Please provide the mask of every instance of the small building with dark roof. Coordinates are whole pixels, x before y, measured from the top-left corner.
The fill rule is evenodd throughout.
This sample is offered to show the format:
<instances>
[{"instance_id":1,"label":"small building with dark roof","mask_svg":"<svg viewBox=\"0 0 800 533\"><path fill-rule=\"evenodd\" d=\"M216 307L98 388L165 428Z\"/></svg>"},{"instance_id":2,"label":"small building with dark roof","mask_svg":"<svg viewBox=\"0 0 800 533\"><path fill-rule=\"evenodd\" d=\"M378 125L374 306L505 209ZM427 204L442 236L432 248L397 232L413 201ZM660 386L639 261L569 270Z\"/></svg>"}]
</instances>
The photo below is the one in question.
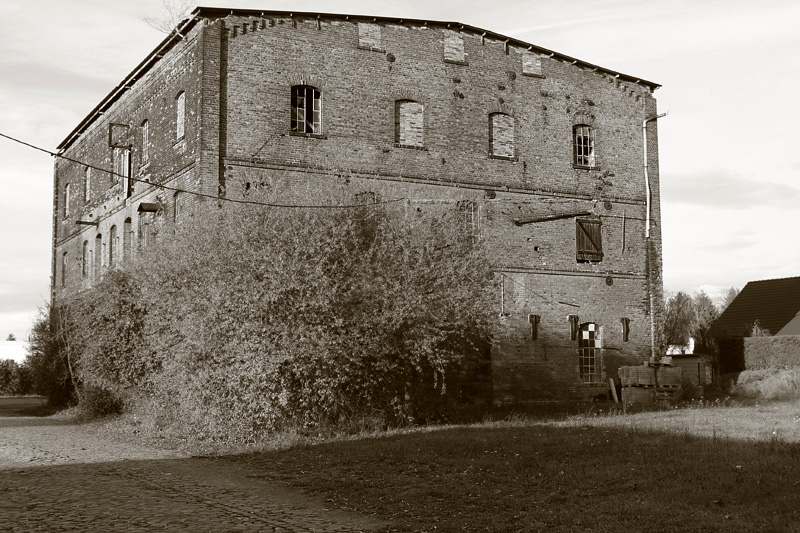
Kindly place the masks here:
<instances>
[{"instance_id":1,"label":"small building with dark roof","mask_svg":"<svg viewBox=\"0 0 800 533\"><path fill-rule=\"evenodd\" d=\"M755 325L758 331L769 336L800 335L800 277L754 281L749 282L713 324L712 333L719 343L719 373L723 374L745 370L746 360L745 338L752 337Z\"/></svg>"}]
</instances>

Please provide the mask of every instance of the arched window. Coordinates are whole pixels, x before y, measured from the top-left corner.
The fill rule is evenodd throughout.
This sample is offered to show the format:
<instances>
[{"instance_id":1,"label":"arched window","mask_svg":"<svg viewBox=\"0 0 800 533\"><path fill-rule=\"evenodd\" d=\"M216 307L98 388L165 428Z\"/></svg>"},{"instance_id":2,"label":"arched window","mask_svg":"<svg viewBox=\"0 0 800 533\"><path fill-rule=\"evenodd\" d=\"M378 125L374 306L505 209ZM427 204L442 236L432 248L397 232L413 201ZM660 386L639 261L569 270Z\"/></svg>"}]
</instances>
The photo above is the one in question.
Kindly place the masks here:
<instances>
[{"instance_id":1,"label":"arched window","mask_svg":"<svg viewBox=\"0 0 800 533\"><path fill-rule=\"evenodd\" d=\"M102 270L103 251L102 248L103 245L102 240L102 235L98 233L95 238L94 261L94 281L99 282L101 278Z\"/></svg>"},{"instance_id":2,"label":"arched window","mask_svg":"<svg viewBox=\"0 0 800 533\"><path fill-rule=\"evenodd\" d=\"M580 325L579 346L579 364L581 380L585 383L599 383L601 379L601 370L599 352L599 346L598 329L596 324L592 322L588 322Z\"/></svg>"},{"instance_id":3,"label":"arched window","mask_svg":"<svg viewBox=\"0 0 800 533\"><path fill-rule=\"evenodd\" d=\"M64 188L64 194L63 217L67 219L70 215L70 207L69 203L70 195L70 185L71 184L67 183Z\"/></svg>"},{"instance_id":4,"label":"arched window","mask_svg":"<svg viewBox=\"0 0 800 533\"><path fill-rule=\"evenodd\" d=\"M510 115L503 113L491 113L489 123L490 155L494 157L503 158L515 158L515 131L514 118Z\"/></svg>"},{"instance_id":5,"label":"arched window","mask_svg":"<svg viewBox=\"0 0 800 533\"><path fill-rule=\"evenodd\" d=\"M67 252L64 252L62 256L62 261L61 268L62 272L61 279L61 284L62 288L66 287L67 270L68 256Z\"/></svg>"},{"instance_id":6,"label":"arched window","mask_svg":"<svg viewBox=\"0 0 800 533\"><path fill-rule=\"evenodd\" d=\"M91 195L91 167L87 166L84 173L83 194L84 203L88 203L90 199Z\"/></svg>"},{"instance_id":7,"label":"arched window","mask_svg":"<svg viewBox=\"0 0 800 533\"><path fill-rule=\"evenodd\" d=\"M291 132L310 134L322 134L322 129L321 110L322 105L321 92L314 87L302 85L298 85L291 88Z\"/></svg>"},{"instance_id":8,"label":"arched window","mask_svg":"<svg viewBox=\"0 0 800 533\"><path fill-rule=\"evenodd\" d=\"M185 92L181 91L176 97L176 138L179 140L183 138L185 133Z\"/></svg>"},{"instance_id":9,"label":"arched window","mask_svg":"<svg viewBox=\"0 0 800 533\"><path fill-rule=\"evenodd\" d=\"M81 263L81 275L82 279L87 278L89 270L89 245L88 241L84 241L82 246Z\"/></svg>"},{"instance_id":10,"label":"arched window","mask_svg":"<svg viewBox=\"0 0 800 533\"><path fill-rule=\"evenodd\" d=\"M108 264L109 268L114 268L116 265L118 249L118 240L117 229L115 225L111 227L109 237L109 257Z\"/></svg>"},{"instance_id":11,"label":"arched window","mask_svg":"<svg viewBox=\"0 0 800 533\"><path fill-rule=\"evenodd\" d=\"M141 125L141 131L142 139L141 144L141 164L146 165L149 161L149 120L144 120Z\"/></svg>"},{"instance_id":12,"label":"arched window","mask_svg":"<svg viewBox=\"0 0 800 533\"><path fill-rule=\"evenodd\" d=\"M124 223L123 234L123 262L128 261L131 257L131 250L132 252L131 244L133 239L132 222L130 217L125 219Z\"/></svg>"},{"instance_id":13,"label":"arched window","mask_svg":"<svg viewBox=\"0 0 800 533\"><path fill-rule=\"evenodd\" d=\"M424 147L424 108L422 104L412 100L398 100L395 105L395 143L404 147Z\"/></svg>"},{"instance_id":14,"label":"arched window","mask_svg":"<svg viewBox=\"0 0 800 533\"><path fill-rule=\"evenodd\" d=\"M175 192L174 196L173 207L174 205L173 214L173 223L176 224L178 223L183 214L183 203L184 199L179 190L178 192Z\"/></svg>"},{"instance_id":15,"label":"arched window","mask_svg":"<svg viewBox=\"0 0 800 533\"><path fill-rule=\"evenodd\" d=\"M595 150L595 138L594 129L590 126L582 124L574 126L573 131L573 143L574 165L578 167L589 168L594 168L596 165Z\"/></svg>"}]
</instances>

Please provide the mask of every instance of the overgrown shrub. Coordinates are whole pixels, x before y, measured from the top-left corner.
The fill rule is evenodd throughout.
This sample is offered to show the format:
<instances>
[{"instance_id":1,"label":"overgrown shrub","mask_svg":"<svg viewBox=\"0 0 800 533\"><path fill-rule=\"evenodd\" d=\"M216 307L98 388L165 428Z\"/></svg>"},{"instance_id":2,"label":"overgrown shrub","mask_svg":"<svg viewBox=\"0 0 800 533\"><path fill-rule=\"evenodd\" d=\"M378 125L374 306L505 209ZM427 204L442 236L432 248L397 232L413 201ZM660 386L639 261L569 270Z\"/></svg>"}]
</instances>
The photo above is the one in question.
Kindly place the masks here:
<instances>
[{"instance_id":1,"label":"overgrown shrub","mask_svg":"<svg viewBox=\"0 0 800 533\"><path fill-rule=\"evenodd\" d=\"M748 399L771 400L800 400L800 370L792 369L779 370L773 369L765 370L748 370L742 372L732 390L734 396Z\"/></svg>"},{"instance_id":2,"label":"overgrown shrub","mask_svg":"<svg viewBox=\"0 0 800 533\"><path fill-rule=\"evenodd\" d=\"M52 309L48 306L40 310L39 315L33 323L25 365L29 373L32 391L48 398L49 405L56 407L64 407L75 404L78 398L77 387L77 377L71 365L79 349L75 344L77 326L72 320L68 305L64 305L58 309Z\"/></svg>"},{"instance_id":3,"label":"overgrown shrub","mask_svg":"<svg viewBox=\"0 0 800 533\"><path fill-rule=\"evenodd\" d=\"M78 405L80 416L87 419L96 419L119 415L124 411L125 403L123 399L110 390L94 385L82 386L80 401Z\"/></svg>"},{"instance_id":4,"label":"overgrown shrub","mask_svg":"<svg viewBox=\"0 0 800 533\"><path fill-rule=\"evenodd\" d=\"M180 425L198 438L250 442L277 428L348 425L354 420L380 420L385 426L445 419L459 398L461 380L482 356L488 337L490 269L476 237L465 230L465 215L454 206L367 206L342 210L282 209L236 205L201 211L174 232L161 232L156 243L137 252L137 260L124 272L110 272L91 291L69 302L80 359L75 365L85 391L99 389L123 398L130 389L148 411L133 407L142 415Z\"/></svg>"}]
</instances>

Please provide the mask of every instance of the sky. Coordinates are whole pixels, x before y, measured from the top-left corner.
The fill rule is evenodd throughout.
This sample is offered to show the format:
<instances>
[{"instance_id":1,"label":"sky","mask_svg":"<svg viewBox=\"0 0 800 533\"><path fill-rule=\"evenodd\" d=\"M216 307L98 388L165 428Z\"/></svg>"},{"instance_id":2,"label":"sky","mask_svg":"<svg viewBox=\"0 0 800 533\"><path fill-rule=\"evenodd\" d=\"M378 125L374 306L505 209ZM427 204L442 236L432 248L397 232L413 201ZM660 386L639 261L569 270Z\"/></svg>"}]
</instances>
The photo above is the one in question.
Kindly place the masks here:
<instances>
[{"instance_id":1,"label":"sky","mask_svg":"<svg viewBox=\"0 0 800 533\"><path fill-rule=\"evenodd\" d=\"M797 102L800 91L800 3L795 0L509 0L498 2L467 0L369 0L223 0L200 2L203 6L354 14L453 21L483 28L662 85L655 93L660 111L670 113L658 121L665 290L693 293L703 289L714 298L728 287L742 288L748 281L800 276L800 246L797 234L800 194L800 111ZM52 151L78 124L165 36L144 22L143 18L164 16L162 0L3 0L3 15L0 19L0 132ZM53 157L0 137L0 337L27 338L33 320L50 296Z\"/></svg>"}]
</instances>

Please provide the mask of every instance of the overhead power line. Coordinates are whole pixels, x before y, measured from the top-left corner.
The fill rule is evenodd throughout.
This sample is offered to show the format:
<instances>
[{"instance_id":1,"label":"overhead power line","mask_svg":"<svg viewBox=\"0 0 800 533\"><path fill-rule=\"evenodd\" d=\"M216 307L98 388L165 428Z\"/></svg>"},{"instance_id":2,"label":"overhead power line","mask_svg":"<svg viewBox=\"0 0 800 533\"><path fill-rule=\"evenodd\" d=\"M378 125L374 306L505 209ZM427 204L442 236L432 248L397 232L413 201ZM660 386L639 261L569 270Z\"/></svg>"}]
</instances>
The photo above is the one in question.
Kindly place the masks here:
<instances>
[{"instance_id":1,"label":"overhead power line","mask_svg":"<svg viewBox=\"0 0 800 533\"><path fill-rule=\"evenodd\" d=\"M184 193L215 200L248 205L253 205L277 208L316 209L350 209L370 207L379 205L406 201L408 198L399 198L388 200L384 200L368 204L338 204L318 205L282 204L263 202L252 200L236 199L183 189L155 183L130 176L126 176L107 169L98 167L77 159L71 158L62 154L37 146L0 132L1 137L45 153L51 156L75 163L114 176L149 185L160 189Z\"/></svg>"}]
</instances>

